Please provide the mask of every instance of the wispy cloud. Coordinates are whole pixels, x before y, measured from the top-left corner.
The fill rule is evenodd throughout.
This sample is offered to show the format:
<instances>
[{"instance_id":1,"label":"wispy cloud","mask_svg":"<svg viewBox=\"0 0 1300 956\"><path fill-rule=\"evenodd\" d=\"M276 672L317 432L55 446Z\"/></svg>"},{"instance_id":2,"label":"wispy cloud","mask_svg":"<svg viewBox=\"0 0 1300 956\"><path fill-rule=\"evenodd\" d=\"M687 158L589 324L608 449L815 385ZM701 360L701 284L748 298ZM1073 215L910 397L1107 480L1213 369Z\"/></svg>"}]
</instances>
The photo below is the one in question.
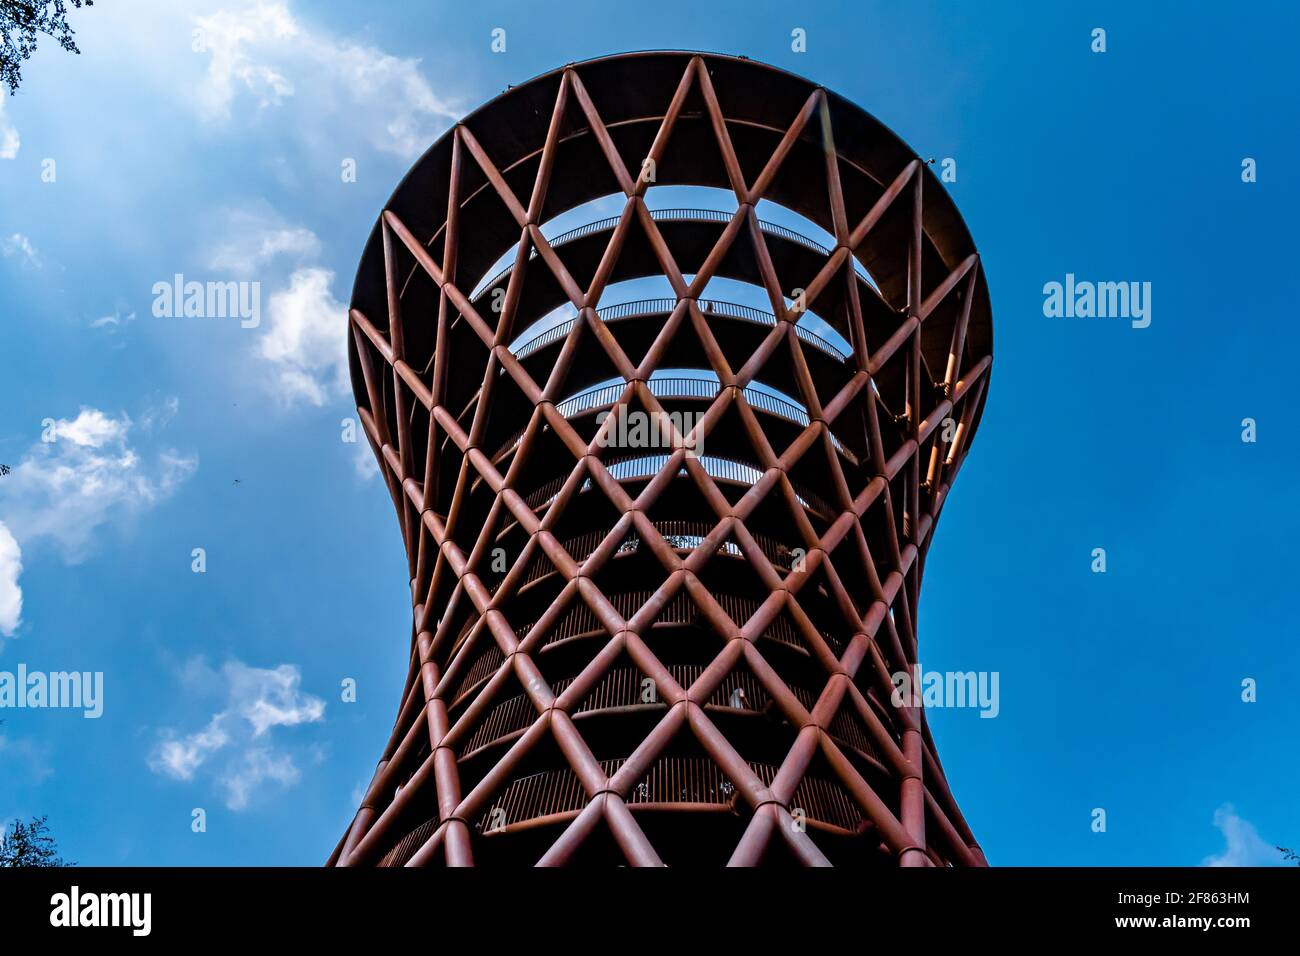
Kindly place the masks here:
<instances>
[{"instance_id":1,"label":"wispy cloud","mask_svg":"<svg viewBox=\"0 0 1300 956\"><path fill-rule=\"evenodd\" d=\"M16 259L24 268L31 269L39 268L41 264L40 255L28 237L20 233L14 233L0 240L0 252L7 258Z\"/></svg>"},{"instance_id":2,"label":"wispy cloud","mask_svg":"<svg viewBox=\"0 0 1300 956\"><path fill-rule=\"evenodd\" d=\"M251 94L262 108L277 104L285 97L294 95L294 85L275 67L259 60L259 56L272 56L300 36L297 24L283 4L260 2L237 11L221 10L211 15L194 18L203 44L210 56L207 81L199 91L197 106L209 118L230 119L232 102L241 93Z\"/></svg>"},{"instance_id":3,"label":"wispy cloud","mask_svg":"<svg viewBox=\"0 0 1300 956\"><path fill-rule=\"evenodd\" d=\"M288 787L297 782L301 774L291 751L274 746L272 739L274 729L318 722L324 717L325 701L300 689L301 677L298 667L284 663L275 668L256 668L237 660L228 661L219 672L212 671L200 658L187 662L182 675L185 685L216 684L224 689L225 705L198 730L185 735L166 727L148 760L153 772L178 780L191 781L204 768L208 767L230 810L243 810L268 783Z\"/></svg>"},{"instance_id":4,"label":"wispy cloud","mask_svg":"<svg viewBox=\"0 0 1300 956\"><path fill-rule=\"evenodd\" d=\"M68 563L78 563L92 553L96 530L113 520L128 521L170 496L197 469L197 458L166 447L147 458L129 442L132 423L128 416L111 417L97 408L82 407L75 418L47 419L43 437L51 440L36 443L0 484L5 506L5 520L12 535L26 549L34 543L52 543Z\"/></svg>"},{"instance_id":5,"label":"wispy cloud","mask_svg":"<svg viewBox=\"0 0 1300 956\"><path fill-rule=\"evenodd\" d=\"M319 265L321 243L313 230L288 223L266 202L257 202L241 208L225 209L217 213L216 240L206 255L209 268L260 281L264 287L276 286L268 301L267 321L257 340L256 357L271 366L271 376L259 375L283 406L320 405L347 392L346 337L346 307L332 295L334 272Z\"/></svg>"},{"instance_id":6,"label":"wispy cloud","mask_svg":"<svg viewBox=\"0 0 1300 956\"><path fill-rule=\"evenodd\" d=\"M357 477L363 481L370 481L380 475L378 464L369 444L369 443L360 438L354 447L353 464Z\"/></svg>"},{"instance_id":7,"label":"wispy cloud","mask_svg":"<svg viewBox=\"0 0 1300 956\"><path fill-rule=\"evenodd\" d=\"M90 322L90 328L101 328L113 332L119 331L129 323L136 319L136 314L134 310L119 305L112 313L101 316Z\"/></svg>"},{"instance_id":8,"label":"wispy cloud","mask_svg":"<svg viewBox=\"0 0 1300 956\"><path fill-rule=\"evenodd\" d=\"M430 144L459 113L436 93L419 71L419 60L393 56L375 48L327 33L296 18L284 2L257 0L245 6L193 18L210 60L195 101L201 117L212 122L229 122L244 103L251 103L258 114L292 105L307 121L288 128L308 136L332 128L347 132L347 140L370 142L383 150L411 159ZM305 89L312 95L297 95Z\"/></svg>"},{"instance_id":9,"label":"wispy cloud","mask_svg":"<svg viewBox=\"0 0 1300 956\"><path fill-rule=\"evenodd\" d=\"M91 448L98 449L110 444L119 444L123 442L131 426L130 419L124 415L119 419L113 419L100 410L83 406L75 419L63 419L55 420L48 426L54 441L65 439L82 448Z\"/></svg>"},{"instance_id":10,"label":"wispy cloud","mask_svg":"<svg viewBox=\"0 0 1300 956\"><path fill-rule=\"evenodd\" d=\"M1213 821L1225 839L1225 846L1222 852L1206 857L1200 865L1208 867L1232 867L1280 865L1281 859L1278 850L1259 835L1254 825L1239 816L1232 804L1224 804L1215 811Z\"/></svg>"},{"instance_id":11,"label":"wispy cloud","mask_svg":"<svg viewBox=\"0 0 1300 956\"><path fill-rule=\"evenodd\" d=\"M7 159L11 160L15 158L20 147L20 139L18 131L6 117L6 104L7 96L0 96L0 159Z\"/></svg>"},{"instance_id":12,"label":"wispy cloud","mask_svg":"<svg viewBox=\"0 0 1300 956\"><path fill-rule=\"evenodd\" d=\"M271 295L268 310L268 327L259 341L259 356L274 368L273 384L278 398L286 405L306 404L319 406L347 391L346 306L332 295L333 272L323 268L311 267L296 270L289 278L288 287Z\"/></svg>"},{"instance_id":13,"label":"wispy cloud","mask_svg":"<svg viewBox=\"0 0 1300 956\"><path fill-rule=\"evenodd\" d=\"M143 432L149 433L167 426L176 416L179 410L179 398L175 396L170 396L160 402L149 404L140 417L139 426Z\"/></svg>"},{"instance_id":14,"label":"wispy cloud","mask_svg":"<svg viewBox=\"0 0 1300 956\"><path fill-rule=\"evenodd\" d=\"M151 464L127 441L133 424L126 414L114 418L95 408L82 407L75 418L46 419L42 438L2 480L0 492L6 520L0 524L0 636L11 638L22 621L23 593L19 582L23 567L23 548L50 544L67 563L79 563L94 550L96 531L111 521L128 521L167 497L197 469L197 459L169 449L159 451Z\"/></svg>"},{"instance_id":15,"label":"wispy cloud","mask_svg":"<svg viewBox=\"0 0 1300 956\"><path fill-rule=\"evenodd\" d=\"M230 739L223 727L225 714L217 714L203 729L181 737L168 737L159 743L151 757L150 766L156 772L164 773L176 779L191 780L196 772L212 754L226 746Z\"/></svg>"},{"instance_id":16,"label":"wispy cloud","mask_svg":"<svg viewBox=\"0 0 1300 956\"><path fill-rule=\"evenodd\" d=\"M264 202L241 208L222 210L214 216L216 223L213 231L220 236L208 254L208 266L219 271L228 272L243 278L258 277L258 272L278 262L297 264L319 257L321 244L314 232L304 227L287 224Z\"/></svg>"},{"instance_id":17,"label":"wispy cloud","mask_svg":"<svg viewBox=\"0 0 1300 956\"><path fill-rule=\"evenodd\" d=\"M23 595L19 582L22 569L22 558L20 546L5 524L0 521L0 636L9 637L13 635L21 621Z\"/></svg>"}]
</instances>

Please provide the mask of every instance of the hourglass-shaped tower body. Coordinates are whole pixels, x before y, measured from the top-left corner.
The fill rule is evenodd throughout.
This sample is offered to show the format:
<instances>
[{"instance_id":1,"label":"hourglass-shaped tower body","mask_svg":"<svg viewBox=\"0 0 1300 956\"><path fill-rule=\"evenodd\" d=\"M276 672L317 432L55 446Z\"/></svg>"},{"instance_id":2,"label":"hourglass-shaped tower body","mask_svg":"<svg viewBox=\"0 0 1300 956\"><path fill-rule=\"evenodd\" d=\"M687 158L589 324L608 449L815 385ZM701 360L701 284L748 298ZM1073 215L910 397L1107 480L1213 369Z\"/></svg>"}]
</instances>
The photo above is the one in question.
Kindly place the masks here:
<instances>
[{"instance_id":1,"label":"hourglass-shaped tower body","mask_svg":"<svg viewBox=\"0 0 1300 956\"><path fill-rule=\"evenodd\" d=\"M361 807L330 861L335 865L668 864L984 865L984 858L950 792L920 706L893 693L895 675L915 669L920 578L937 519L978 426L990 375L992 332L988 292L973 243L954 205L927 164L873 117L820 86L753 60L666 51L614 56L564 67L507 91L450 129L411 169L381 213L360 263L349 314L350 358L358 411L396 509L409 563L413 618L409 673L394 729Z\"/></svg>"}]
</instances>

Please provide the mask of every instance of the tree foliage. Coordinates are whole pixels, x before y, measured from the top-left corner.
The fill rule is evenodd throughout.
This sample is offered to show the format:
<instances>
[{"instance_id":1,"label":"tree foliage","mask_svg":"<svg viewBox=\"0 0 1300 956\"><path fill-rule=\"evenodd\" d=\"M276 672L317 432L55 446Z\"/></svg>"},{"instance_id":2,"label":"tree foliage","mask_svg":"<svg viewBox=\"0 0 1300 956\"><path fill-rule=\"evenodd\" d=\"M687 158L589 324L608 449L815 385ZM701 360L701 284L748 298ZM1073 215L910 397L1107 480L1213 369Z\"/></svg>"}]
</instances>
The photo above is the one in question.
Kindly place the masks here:
<instances>
[{"instance_id":1,"label":"tree foliage","mask_svg":"<svg viewBox=\"0 0 1300 956\"><path fill-rule=\"evenodd\" d=\"M71 866L76 864L63 860L59 854L55 839L50 835L45 816L31 818L30 822L25 824L20 820L15 820L10 827L0 834L0 867L48 867Z\"/></svg>"},{"instance_id":2,"label":"tree foliage","mask_svg":"<svg viewBox=\"0 0 1300 956\"><path fill-rule=\"evenodd\" d=\"M93 0L0 0L0 83L7 84L11 95L16 91L21 81L21 65L35 51L39 37L45 35L54 38L64 50L74 53L80 52L73 39L74 32L67 22L68 4L75 8L93 6Z\"/></svg>"}]
</instances>

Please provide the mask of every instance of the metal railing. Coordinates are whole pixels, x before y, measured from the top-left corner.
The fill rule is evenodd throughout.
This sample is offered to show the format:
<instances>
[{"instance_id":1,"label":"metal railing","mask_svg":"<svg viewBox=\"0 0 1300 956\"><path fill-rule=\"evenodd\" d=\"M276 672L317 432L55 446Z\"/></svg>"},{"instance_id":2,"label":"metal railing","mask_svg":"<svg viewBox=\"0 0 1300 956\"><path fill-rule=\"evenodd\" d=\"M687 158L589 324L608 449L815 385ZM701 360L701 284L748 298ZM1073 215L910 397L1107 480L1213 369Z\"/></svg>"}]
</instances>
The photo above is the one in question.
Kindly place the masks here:
<instances>
[{"instance_id":1,"label":"metal railing","mask_svg":"<svg viewBox=\"0 0 1300 956\"><path fill-rule=\"evenodd\" d=\"M735 787L714 762L706 758L673 756L656 758L645 775L630 791L625 801L634 808L639 805L724 810L736 799ZM486 836L522 822L549 817L566 818L578 814L590 799L573 769L545 771L514 779L474 824L476 831ZM795 788L791 805L804 809L807 821L847 833L856 833L862 825L863 813L842 785L828 778L806 775ZM778 766L749 761L750 770L768 785L776 778ZM601 771L608 777L616 773L624 759L601 760Z\"/></svg>"},{"instance_id":2,"label":"metal railing","mask_svg":"<svg viewBox=\"0 0 1300 956\"><path fill-rule=\"evenodd\" d=\"M705 209L674 208L650 210L651 219L658 222L698 221L728 223L734 217L734 213ZM606 230L612 229L620 222L621 216L612 216L574 228L546 241L552 248ZM759 219L759 226L763 232L799 244L812 251L828 256L833 252L820 243L793 230L765 220ZM487 281L477 286L470 299L476 301L487 290L494 287L514 269L512 263ZM869 281L860 264L854 259L854 270ZM529 261L538 257L537 248L532 248L529 255Z\"/></svg>"},{"instance_id":3,"label":"metal railing","mask_svg":"<svg viewBox=\"0 0 1300 956\"><path fill-rule=\"evenodd\" d=\"M599 309L596 314L605 324L625 319L672 313L679 301L672 298L652 298L627 302ZM536 323L524 331L508 348L521 360L568 335L578 320L575 315L562 323L539 332L533 332L541 323ZM775 326L777 319L772 313L740 304L719 300L701 299L698 304L706 315L719 315L767 327ZM848 353L804 326L795 324L795 334L799 339L841 362L847 361Z\"/></svg>"},{"instance_id":4,"label":"metal railing","mask_svg":"<svg viewBox=\"0 0 1300 956\"><path fill-rule=\"evenodd\" d=\"M647 383L652 396L663 399L714 399L720 387L716 380L689 378L650 378ZM560 414L567 418L607 405L615 404L625 388L627 383L617 383L588 389L560 402L556 407ZM752 387L745 387L742 391L744 398L753 407L805 427L811 422L805 408ZM832 433L831 440L837 449L856 464L856 457L844 448Z\"/></svg>"},{"instance_id":5,"label":"metal railing","mask_svg":"<svg viewBox=\"0 0 1300 956\"><path fill-rule=\"evenodd\" d=\"M710 477L717 480L751 487L762 478L763 472L754 466L736 460L705 455L697 459ZM671 456L664 454L624 459L605 465L610 475L615 481L625 481L654 478L666 465ZM549 481L526 497L529 508L538 509L548 504L557 497L568 476ZM796 498L803 507L824 520L830 520L834 512L821 497L795 484ZM584 480L579 492L587 492L592 487L590 478ZM678 476L685 476L687 472L684 465L678 472Z\"/></svg>"},{"instance_id":6,"label":"metal railing","mask_svg":"<svg viewBox=\"0 0 1300 956\"><path fill-rule=\"evenodd\" d=\"M636 707L661 708L667 706L663 701L646 702L644 698L643 676L637 668L629 667L611 670L570 713L574 715ZM526 730L540 715L527 695L519 694L502 700L494 706L461 751L462 759L485 747L497 744ZM703 706L752 713L762 713L773 701L762 684L750 671L739 670L729 675L703 702ZM865 730L860 719L846 707L840 707L829 729L832 735L877 762L882 762L878 749ZM666 668L674 681L682 687L690 687L705 671L704 665L668 664ZM790 687L791 692L806 710L812 711L817 699L815 693L800 687ZM551 682L551 691L558 697L576 678L567 677Z\"/></svg>"},{"instance_id":7,"label":"metal railing","mask_svg":"<svg viewBox=\"0 0 1300 956\"><path fill-rule=\"evenodd\" d=\"M702 521L671 520L654 522L653 525L674 550L693 550L699 548L713 529L713 524ZM583 562L591 555L613 528L602 528L562 541L562 546L576 561ZM753 539L769 562L780 572L788 572L796 559L788 547L763 535L754 535ZM534 561L519 584L521 588L557 571L554 564L543 556L539 556ZM616 553L623 554L640 551L641 547L640 535L634 531L621 542ZM728 540L717 548L717 553L743 559L743 552L732 541Z\"/></svg>"},{"instance_id":8,"label":"metal railing","mask_svg":"<svg viewBox=\"0 0 1300 956\"><path fill-rule=\"evenodd\" d=\"M484 685L505 661L505 656L490 638L469 653L474 655L468 670L451 696L453 716L461 713L471 698L470 692ZM543 642L544 649L560 641L606 633L606 627L585 602L574 603L560 619L552 624ZM671 599L656 619L655 625L707 625L698 606L684 589ZM776 641L804 656L811 656L811 652L789 617L783 613L771 622L759 639ZM746 622L759 610L759 601L721 592L715 598L728 616L738 623ZM615 609L624 619L630 619L652 596L652 591L632 591L610 594L608 598ZM819 627L818 633L837 657L843 655L846 645L843 639ZM479 618L471 618L464 626L451 656L462 653L464 641ZM537 623L532 621L515 626L513 630L518 640L523 640Z\"/></svg>"}]
</instances>

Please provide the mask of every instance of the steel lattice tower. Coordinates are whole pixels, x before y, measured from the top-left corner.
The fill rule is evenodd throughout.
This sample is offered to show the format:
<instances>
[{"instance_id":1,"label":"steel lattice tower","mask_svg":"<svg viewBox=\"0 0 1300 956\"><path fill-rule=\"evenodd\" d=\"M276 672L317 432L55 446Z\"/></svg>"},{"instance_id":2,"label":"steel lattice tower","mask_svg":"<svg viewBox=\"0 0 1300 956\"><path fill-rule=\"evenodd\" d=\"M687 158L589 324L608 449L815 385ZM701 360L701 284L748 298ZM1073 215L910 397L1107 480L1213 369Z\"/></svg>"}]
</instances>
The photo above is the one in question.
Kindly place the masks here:
<instances>
[{"instance_id":1,"label":"steel lattice tower","mask_svg":"<svg viewBox=\"0 0 1300 956\"><path fill-rule=\"evenodd\" d=\"M448 131L410 170L376 223L359 268L350 309L350 361L358 411L398 513L409 562L414 620L409 672L396 724L361 807L330 861L335 865L668 864L984 865L984 857L953 800L921 709L891 703L891 675L916 665L919 582L936 522L978 424L992 364L989 293L961 216L925 163L875 119L822 87L752 60L668 51L615 56L569 66L507 91ZM710 186L734 194L735 211L649 208L646 200L662 185ZM558 236L543 228L561 214L605 196L621 211ZM662 423L663 448L625 447L610 439L635 412ZM798 214L833 238L833 248L763 218L760 201ZM708 295L713 279L738 280L764 292L767 310ZM670 297L628 301L608 293L615 284L649 275L669 285ZM567 307L568 321L541 320ZM688 436L667 423L691 421Z\"/></svg>"}]
</instances>

